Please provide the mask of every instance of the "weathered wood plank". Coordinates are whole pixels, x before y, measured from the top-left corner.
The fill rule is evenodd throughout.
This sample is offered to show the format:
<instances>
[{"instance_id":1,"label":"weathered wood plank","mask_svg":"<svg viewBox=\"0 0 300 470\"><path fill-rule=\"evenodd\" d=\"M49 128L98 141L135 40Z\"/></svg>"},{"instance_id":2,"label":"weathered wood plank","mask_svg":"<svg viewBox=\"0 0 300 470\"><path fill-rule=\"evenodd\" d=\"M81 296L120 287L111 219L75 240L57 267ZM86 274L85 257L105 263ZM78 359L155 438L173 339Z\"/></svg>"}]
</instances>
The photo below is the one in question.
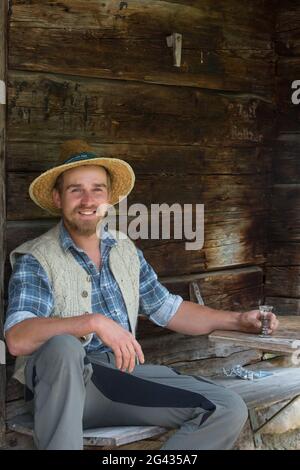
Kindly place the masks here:
<instances>
[{"instance_id":1,"label":"weathered wood plank","mask_svg":"<svg viewBox=\"0 0 300 470\"><path fill-rule=\"evenodd\" d=\"M250 310L258 305L263 297L262 287L263 281L261 268L254 267L231 269L199 274L183 276L172 278L162 278L161 281L170 291L182 296L186 300L190 299L195 303L197 300L193 289L191 283L197 282L200 292L205 304L212 308L227 310L235 310L239 311Z\"/></svg>"},{"instance_id":2,"label":"weathered wood plank","mask_svg":"<svg viewBox=\"0 0 300 470\"><path fill-rule=\"evenodd\" d=\"M84 0L65 0L64 4L54 4L48 0L40 4L39 0L33 0L25 5L23 0L13 0L11 14L11 22L23 23L29 27L37 26L46 28L99 29L103 31L103 36L114 37L126 36L129 30L133 36L143 37L147 35L158 33L158 29L169 31L177 29L185 33L193 29L197 30L198 37L206 39L206 45L212 45L207 39L210 29L214 27L212 38L213 44L225 47L253 49L271 49L270 43L269 45L272 22L271 2L266 2L262 4L260 0L252 0L251 4L244 0L232 0L216 5L215 0L206 0L205 4L201 1L169 0L164 2L149 0L131 0L123 9L118 0L89 0L89 9L85 8ZM241 44L241 28L245 36ZM76 20L80 14L80 23ZM252 20L255 15L255 24Z\"/></svg>"},{"instance_id":3,"label":"weathered wood plank","mask_svg":"<svg viewBox=\"0 0 300 470\"><path fill-rule=\"evenodd\" d=\"M3 297L4 293L4 271L5 249L5 242L4 238L6 214L6 208L5 193L6 189L5 182L5 158L6 136L6 117L5 96L1 96L0 101L0 343L0 415L0 446L4 444L5 426L5 349L3 341L3 329L4 307ZM0 4L0 79L6 86L6 50L7 12L7 2L3 0Z\"/></svg>"},{"instance_id":4,"label":"weathered wood plank","mask_svg":"<svg viewBox=\"0 0 300 470\"><path fill-rule=\"evenodd\" d=\"M22 72L10 72L9 81L9 90L8 139L16 141L47 141L60 142L68 138L76 137L103 143L167 144L171 142L175 145L196 144L210 146L222 143L222 147L232 145L257 145L273 135L274 105L256 96L246 95L233 95L216 92L212 93L194 88L165 86L139 83L76 78L46 74L37 74Z\"/></svg>"},{"instance_id":5,"label":"weathered wood plank","mask_svg":"<svg viewBox=\"0 0 300 470\"><path fill-rule=\"evenodd\" d=\"M300 241L300 184L291 184L289 185L274 185L272 192L273 192L272 199L272 204L271 225L272 241Z\"/></svg>"},{"instance_id":6,"label":"weathered wood plank","mask_svg":"<svg viewBox=\"0 0 300 470\"><path fill-rule=\"evenodd\" d=\"M300 168L299 157L299 152L295 149L294 153L286 152L282 152L279 157L275 156L274 159L274 173L273 171L274 179L274 184L295 184L299 183Z\"/></svg>"},{"instance_id":7,"label":"weathered wood plank","mask_svg":"<svg viewBox=\"0 0 300 470\"><path fill-rule=\"evenodd\" d=\"M280 56L299 57L300 53L300 9L299 4L292 8L286 7L285 11L281 10L278 15L276 28L275 45L275 49L276 53ZM289 24L286 22L289 21Z\"/></svg>"},{"instance_id":8,"label":"weathered wood plank","mask_svg":"<svg viewBox=\"0 0 300 470\"><path fill-rule=\"evenodd\" d=\"M276 38L278 35L278 33L286 31L292 31L300 27L300 10L298 0L287 0L283 3L279 2L277 3L276 14L276 21L275 26Z\"/></svg>"},{"instance_id":9,"label":"weathered wood plank","mask_svg":"<svg viewBox=\"0 0 300 470\"><path fill-rule=\"evenodd\" d=\"M299 25L296 29L292 29L283 32L279 32L276 37L275 46L276 53L280 56L293 57L299 57L300 53L300 28ZM300 15L299 10L296 14Z\"/></svg>"},{"instance_id":10,"label":"weathered wood plank","mask_svg":"<svg viewBox=\"0 0 300 470\"><path fill-rule=\"evenodd\" d=\"M24 398L24 387L22 384L12 377L14 369L14 365L7 365L6 368L6 402L12 401Z\"/></svg>"},{"instance_id":11,"label":"weathered wood plank","mask_svg":"<svg viewBox=\"0 0 300 470\"><path fill-rule=\"evenodd\" d=\"M246 267L248 268L229 269L213 272L175 277L167 277L161 278L162 283L172 292L182 296L186 300L190 299L195 303L197 300L191 283L197 282L202 297L206 306L213 308L227 310L246 311L257 307L263 298L263 277L261 268L255 267Z\"/></svg>"},{"instance_id":12,"label":"weathered wood plank","mask_svg":"<svg viewBox=\"0 0 300 470\"><path fill-rule=\"evenodd\" d=\"M191 279L189 288L191 301L197 301L193 283L197 283L199 289L205 305L217 309L243 311L250 310L256 307L261 301L263 297L263 277L262 270L257 267L248 267L250 268L231 269L202 274L189 278Z\"/></svg>"},{"instance_id":13,"label":"weathered wood plank","mask_svg":"<svg viewBox=\"0 0 300 470\"><path fill-rule=\"evenodd\" d=\"M255 350L246 350L244 351L234 352L225 357L215 357L199 360L185 360L181 362L177 362L173 365L179 372L190 375L199 375L205 377L213 377L217 375L222 376L223 374L223 369L229 369L233 367L237 364L239 364L243 366L256 364L262 360L262 353Z\"/></svg>"},{"instance_id":14,"label":"weathered wood plank","mask_svg":"<svg viewBox=\"0 0 300 470\"><path fill-rule=\"evenodd\" d=\"M280 267L268 267L266 271L266 295L271 296L300 298L300 266L282 266Z\"/></svg>"},{"instance_id":15,"label":"weathered wood plank","mask_svg":"<svg viewBox=\"0 0 300 470\"><path fill-rule=\"evenodd\" d=\"M30 406L22 397L22 399L11 401L6 403L6 421L10 421L12 419L16 416L31 412L30 411Z\"/></svg>"},{"instance_id":16,"label":"weathered wood plank","mask_svg":"<svg viewBox=\"0 0 300 470\"><path fill-rule=\"evenodd\" d=\"M257 267L250 267L248 268L244 268L207 273L189 277L194 283L196 280L205 304L206 304L208 299L221 293L229 294L230 293L237 293L246 288L261 285L263 282L263 276L262 269ZM190 294L193 301L196 301L195 294L191 286Z\"/></svg>"},{"instance_id":17,"label":"weathered wood plank","mask_svg":"<svg viewBox=\"0 0 300 470\"><path fill-rule=\"evenodd\" d=\"M292 56L299 57L300 49L300 6L298 0L288 0L284 5L284 6L279 3L277 9L276 22L275 31L276 29L275 40L275 51L280 56Z\"/></svg>"},{"instance_id":18,"label":"weathered wood plank","mask_svg":"<svg viewBox=\"0 0 300 470\"><path fill-rule=\"evenodd\" d=\"M294 184L299 183L300 173L300 160L299 158L300 146L294 142L293 145L289 145L279 144L276 149L274 153L273 162L273 180L275 184Z\"/></svg>"},{"instance_id":19,"label":"weathered wood plank","mask_svg":"<svg viewBox=\"0 0 300 470\"><path fill-rule=\"evenodd\" d=\"M272 87L268 78L274 74L274 64L273 53L269 50L259 53L255 51L253 55L247 51L218 50L205 49L199 46L197 40L185 33L182 54L184 60L182 67L177 71L173 65L173 59L170 51L166 45L166 34L158 38L103 38L103 32L79 30L68 31L64 29L27 28L17 25L11 25L10 46L10 63L11 69L79 76L84 77L98 77L108 79L131 80L171 85L177 85L229 91L240 91L253 93L271 97ZM73 60L68 60L68 54L72 56ZM253 74L248 74L251 69Z\"/></svg>"},{"instance_id":20,"label":"weathered wood plank","mask_svg":"<svg viewBox=\"0 0 300 470\"><path fill-rule=\"evenodd\" d=\"M270 266L300 266L300 242L282 242L274 243L269 244L268 260L267 264Z\"/></svg>"},{"instance_id":21,"label":"weathered wood plank","mask_svg":"<svg viewBox=\"0 0 300 470\"><path fill-rule=\"evenodd\" d=\"M226 175L257 175L271 172L272 149L260 146L250 147L204 147L196 145L178 147L171 145L149 145L137 144L99 143L89 142L102 156L114 156L128 162L133 168L136 175L146 175L169 174L180 175L184 174L199 175L219 174ZM45 171L58 164L60 142L29 142L7 141L7 172L26 172Z\"/></svg>"},{"instance_id":22,"label":"weathered wood plank","mask_svg":"<svg viewBox=\"0 0 300 470\"><path fill-rule=\"evenodd\" d=\"M82 7L82 2L59 5L46 2L36 23L34 19L40 9L40 5L34 4L24 6L14 11L10 27L10 67L14 68L117 79L138 80L169 84L177 84L229 90L262 92L265 96L270 93L270 77L274 67L274 56L271 45L271 32L267 28L258 31L257 27L241 26L237 35L240 18L236 18L234 28L232 22L232 12L225 14L216 8L201 10L185 5L168 2L147 2L133 1L125 8L120 8L120 2L95 2L87 9ZM174 69L170 52L166 46L166 37L170 31L179 31L184 35L183 48L183 63L180 70ZM69 53L76 43L76 54ZM251 13L257 23L257 11ZM73 54L72 62L66 58ZM29 25L27 19L32 15ZM252 68L255 73L249 73Z\"/></svg>"},{"instance_id":23,"label":"weathered wood plank","mask_svg":"<svg viewBox=\"0 0 300 470\"><path fill-rule=\"evenodd\" d=\"M273 334L267 337L262 337L257 334L251 334L238 331L214 331L208 336L209 340L215 343L238 345L263 351L269 351L282 352L291 354L296 351L295 341L300 341L300 318L292 314L292 316L279 316L279 327Z\"/></svg>"},{"instance_id":24,"label":"weathered wood plank","mask_svg":"<svg viewBox=\"0 0 300 470\"><path fill-rule=\"evenodd\" d=\"M4 446L2 446L0 450L35 450L35 448L32 437L18 433L10 431L7 431L5 437L5 442Z\"/></svg>"}]
</instances>

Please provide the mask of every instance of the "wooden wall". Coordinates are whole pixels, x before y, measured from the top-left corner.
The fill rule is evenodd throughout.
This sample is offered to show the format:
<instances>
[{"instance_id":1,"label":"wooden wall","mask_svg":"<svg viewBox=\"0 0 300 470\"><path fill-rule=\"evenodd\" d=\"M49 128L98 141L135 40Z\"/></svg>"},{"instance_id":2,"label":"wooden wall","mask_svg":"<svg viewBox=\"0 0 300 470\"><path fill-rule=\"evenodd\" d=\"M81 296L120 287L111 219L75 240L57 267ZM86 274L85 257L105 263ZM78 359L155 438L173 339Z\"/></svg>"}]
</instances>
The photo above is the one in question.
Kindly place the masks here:
<instances>
[{"instance_id":1,"label":"wooden wall","mask_svg":"<svg viewBox=\"0 0 300 470\"><path fill-rule=\"evenodd\" d=\"M244 265L261 265L265 260L265 222L268 211L268 191L270 164L270 141L275 113L271 78L274 68L274 58L271 39L271 12L265 1L246 1L230 0L225 2L205 1L127 1L89 1L70 0L61 2L33 0L29 2L13 0L10 9L7 165L7 208L8 232L18 234L17 239L8 237L9 249L23 238L40 231L41 221L48 216L31 202L28 195L28 186L34 177L57 161L59 144L66 138L82 137L88 140L106 155L115 154L131 163L137 175L137 183L129 202L158 203L205 203L205 248L197 252L185 250L181 241L142 243L146 255L161 276L179 275ZM172 65L171 51L166 45L166 36L173 31L183 33L182 67L177 68Z\"/></svg>"},{"instance_id":2,"label":"wooden wall","mask_svg":"<svg viewBox=\"0 0 300 470\"><path fill-rule=\"evenodd\" d=\"M59 146L67 138L84 138L105 155L114 155L129 162L136 172L137 182L128 202L155 203L205 203L205 244L202 250L186 252L183 240L144 241L139 244L162 280L171 290L189 298L189 281L198 281L206 304L217 308L245 310L256 306L263 297L263 267L267 256L266 233L270 204L270 178L276 113L274 95L275 58L273 44L273 1L257 0L169 0L165 1L65 0L61 2L46 0L10 0L9 20L8 110L7 139L7 252L25 240L41 234L56 222L31 202L28 195L28 185L38 174L57 162ZM139 336L148 361L173 365L186 371L211 375L225 365L254 362L261 358L258 353L237 348L216 348L209 345L206 338L186 337L163 330L142 319L139 328ZM165 40L173 31L183 34L182 66L173 67L172 53ZM12 414L18 405L20 390L10 381L8 387L8 416ZM11 270L6 263L6 281Z\"/></svg>"},{"instance_id":3,"label":"wooden wall","mask_svg":"<svg viewBox=\"0 0 300 470\"><path fill-rule=\"evenodd\" d=\"M300 314L300 159L300 105L293 104L291 99L293 91L291 87L293 81L300 79L300 2L293 0L279 6L276 24L276 42L277 66L276 79L278 118L277 124L278 132L273 159L273 173L272 208L270 230L270 250L266 275L266 288L267 300L275 306L278 312L285 314Z\"/></svg>"}]
</instances>

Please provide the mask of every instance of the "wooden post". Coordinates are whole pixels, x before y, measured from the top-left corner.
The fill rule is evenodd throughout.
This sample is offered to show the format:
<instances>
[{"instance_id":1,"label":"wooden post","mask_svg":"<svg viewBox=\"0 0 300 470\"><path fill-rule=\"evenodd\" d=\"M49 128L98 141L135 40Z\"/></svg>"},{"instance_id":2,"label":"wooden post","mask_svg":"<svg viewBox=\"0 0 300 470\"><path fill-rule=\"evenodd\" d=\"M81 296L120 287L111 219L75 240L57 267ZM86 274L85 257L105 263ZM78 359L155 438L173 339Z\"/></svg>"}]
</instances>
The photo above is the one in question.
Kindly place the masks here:
<instances>
[{"instance_id":1,"label":"wooden post","mask_svg":"<svg viewBox=\"0 0 300 470\"><path fill-rule=\"evenodd\" d=\"M5 236L5 216L6 212L5 203L5 164L6 114L6 108L5 104L6 100L6 44L7 18L7 0L0 0L0 85L0 171L0 447L4 444L5 434L5 390L6 386L5 361L5 349L3 339L4 302L3 280L4 274L5 248L4 244Z\"/></svg>"}]
</instances>

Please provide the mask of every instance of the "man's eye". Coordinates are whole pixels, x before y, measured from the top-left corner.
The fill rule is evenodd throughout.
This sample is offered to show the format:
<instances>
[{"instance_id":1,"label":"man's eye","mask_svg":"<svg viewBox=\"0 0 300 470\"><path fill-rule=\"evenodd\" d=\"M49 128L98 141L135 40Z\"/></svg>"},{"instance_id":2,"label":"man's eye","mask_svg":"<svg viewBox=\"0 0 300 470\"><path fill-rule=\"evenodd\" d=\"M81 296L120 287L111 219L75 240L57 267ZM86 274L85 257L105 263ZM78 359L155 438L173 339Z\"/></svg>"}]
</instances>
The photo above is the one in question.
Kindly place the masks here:
<instances>
[{"instance_id":1,"label":"man's eye","mask_svg":"<svg viewBox=\"0 0 300 470\"><path fill-rule=\"evenodd\" d=\"M71 192L73 193L74 192L78 192L81 190L79 188L75 188L74 189L73 188Z\"/></svg>"}]
</instances>

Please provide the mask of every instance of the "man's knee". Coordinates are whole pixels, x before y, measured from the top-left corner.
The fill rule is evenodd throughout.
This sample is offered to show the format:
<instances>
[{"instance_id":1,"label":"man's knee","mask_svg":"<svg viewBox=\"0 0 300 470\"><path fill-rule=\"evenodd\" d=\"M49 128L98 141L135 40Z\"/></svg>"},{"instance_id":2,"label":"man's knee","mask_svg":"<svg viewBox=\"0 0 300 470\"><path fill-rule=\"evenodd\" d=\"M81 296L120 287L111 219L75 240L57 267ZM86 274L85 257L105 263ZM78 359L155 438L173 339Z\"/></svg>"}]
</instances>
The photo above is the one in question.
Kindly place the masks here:
<instances>
[{"instance_id":1,"label":"man's knee","mask_svg":"<svg viewBox=\"0 0 300 470\"><path fill-rule=\"evenodd\" d=\"M84 349L80 341L75 337L71 335L59 335L51 338L47 341L41 346L39 356L47 359L47 363L52 362L50 363L60 365L64 362L70 363L75 361L77 363L82 361L84 357L85 353Z\"/></svg>"},{"instance_id":2,"label":"man's knee","mask_svg":"<svg viewBox=\"0 0 300 470\"><path fill-rule=\"evenodd\" d=\"M224 396L223 400L224 400L223 404L224 408L224 413L229 424L232 426L242 427L245 423L248 417L248 410L247 406L241 397L236 393L228 390Z\"/></svg>"}]
</instances>

